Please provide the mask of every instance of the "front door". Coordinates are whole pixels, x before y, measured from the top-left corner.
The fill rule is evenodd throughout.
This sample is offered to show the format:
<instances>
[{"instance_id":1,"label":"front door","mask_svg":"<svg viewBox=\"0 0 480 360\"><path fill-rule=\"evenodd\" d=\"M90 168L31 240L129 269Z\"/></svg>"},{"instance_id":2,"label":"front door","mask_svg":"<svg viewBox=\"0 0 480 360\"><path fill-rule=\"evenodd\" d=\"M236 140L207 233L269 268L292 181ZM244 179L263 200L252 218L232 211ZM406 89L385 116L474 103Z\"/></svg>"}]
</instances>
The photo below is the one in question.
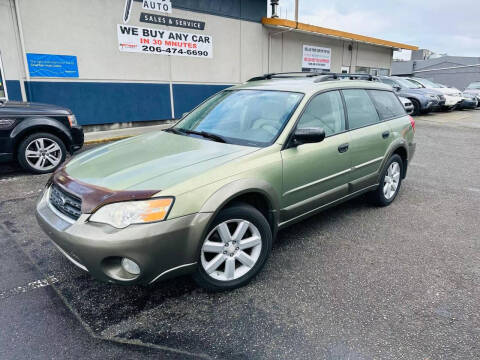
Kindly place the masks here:
<instances>
[{"instance_id":1,"label":"front door","mask_svg":"<svg viewBox=\"0 0 480 360\"><path fill-rule=\"evenodd\" d=\"M290 147L282 151L283 169L283 179L282 208L280 216L280 222L285 223L302 215L313 211L331 202L348 194L348 174L350 170L351 163L349 147L350 137L346 129L346 124L343 104L340 92L335 90L318 94L307 104L304 112L298 122L297 128L324 128L327 137L321 142L301 145L294 147Z\"/></svg>"}]
</instances>

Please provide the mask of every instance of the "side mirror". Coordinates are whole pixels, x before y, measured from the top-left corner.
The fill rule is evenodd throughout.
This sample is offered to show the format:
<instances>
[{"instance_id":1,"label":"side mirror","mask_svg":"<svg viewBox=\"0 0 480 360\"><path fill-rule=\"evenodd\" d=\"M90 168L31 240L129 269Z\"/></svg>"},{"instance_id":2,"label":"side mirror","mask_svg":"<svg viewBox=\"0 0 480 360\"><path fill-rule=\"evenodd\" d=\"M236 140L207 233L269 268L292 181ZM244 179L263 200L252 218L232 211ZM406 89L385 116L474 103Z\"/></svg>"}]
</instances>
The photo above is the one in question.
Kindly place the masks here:
<instances>
[{"instance_id":1,"label":"side mirror","mask_svg":"<svg viewBox=\"0 0 480 360\"><path fill-rule=\"evenodd\" d=\"M398 85L394 85L393 88L396 92L400 91L401 89L402 88Z\"/></svg>"},{"instance_id":2,"label":"side mirror","mask_svg":"<svg viewBox=\"0 0 480 360\"><path fill-rule=\"evenodd\" d=\"M181 119L182 117L182 119L189 114L189 112L184 112L182 115Z\"/></svg>"},{"instance_id":3,"label":"side mirror","mask_svg":"<svg viewBox=\"0 0 480 360\"><path fill-rule=\"evenodd\" d=\"M325 132L323 128L305 128L301 129L296 129L293 138L293 143L295 147L302 144L311 143L317 143L323 141L325 138Z\"/></svg>"}]
</instances>

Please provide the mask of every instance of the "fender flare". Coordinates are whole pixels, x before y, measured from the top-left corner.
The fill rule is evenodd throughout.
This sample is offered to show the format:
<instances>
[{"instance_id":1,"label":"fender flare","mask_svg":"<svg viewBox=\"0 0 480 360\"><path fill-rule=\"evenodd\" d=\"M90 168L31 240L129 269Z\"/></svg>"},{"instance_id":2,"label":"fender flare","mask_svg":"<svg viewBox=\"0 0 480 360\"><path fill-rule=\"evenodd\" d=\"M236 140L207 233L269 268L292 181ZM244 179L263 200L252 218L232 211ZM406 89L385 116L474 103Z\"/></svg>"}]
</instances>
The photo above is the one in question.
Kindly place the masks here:
<instances>
[{"instance_id":1,"label":"fender flare","mask_svg":"<svg viewBox=\"0 0 480 360\"><path fill-rule=\"evenodd\" d=\"M28 118L20 122L13 130L10 134L10 138L13 143L22 136L26 132L33 128L38 127L42 127L53 128L57 133L61 133L68 142L72 144L73 140L72 136L66 126L57 120L51 118L45 117L31 117L33 118Z\"/></svg>"},{"instance_id":2,"label":"fender flare","mask_svg":"<svg viewBox=\"0 0 480 360\"><path fill-rule=\"evenodd\" d=\"M394 152L401 148L407 153L406 160L407 161L404 165L404 174L406 173L406 169L408 164L409 153L408 149L407 142L405 139L401 138L391 143L381 164L377 179L377 183L380 183L382 174L386 164Z\"/></svg>"},{"instance_id":3,"label":"fender flare","mask_svg":"<svg viewBox=\"0 0 480 360\"><path fill-rule=\"evenodd\" d=\"M206 228L205 231L207 231L211 223L220 210L229 202L241 195L249 193L256 193L264 197L267 201L269 208L268 210L271 218L266 220L271 224L273 238L275 237L278 228L279 214L279 196L277 192L271 184L264 180L250 178L233 181L223 186L210 196L205 202L199 212L204 213L211 213L212 215Z\"/></svg>"}]
</instances>

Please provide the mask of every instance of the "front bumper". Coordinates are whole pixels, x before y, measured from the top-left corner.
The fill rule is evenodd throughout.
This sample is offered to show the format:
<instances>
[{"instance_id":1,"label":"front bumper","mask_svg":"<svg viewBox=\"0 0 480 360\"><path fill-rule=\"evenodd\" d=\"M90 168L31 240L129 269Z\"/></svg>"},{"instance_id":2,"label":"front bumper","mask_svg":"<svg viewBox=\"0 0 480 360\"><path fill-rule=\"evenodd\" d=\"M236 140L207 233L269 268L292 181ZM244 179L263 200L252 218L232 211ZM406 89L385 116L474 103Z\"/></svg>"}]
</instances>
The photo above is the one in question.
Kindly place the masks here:
<instances>
[{"instance_id":1,"label":"front bumper","mask_svg":"<svg viewBox=\"0 0 480 360\"><path fill-rule=\"evenodd\" d=\"M457 96L453 96L445 95L445 102L444 106L449 107L450 107L457 105L461 100L462 102L462 98Z\"/></svg>"},{"instance_id":2,"label":"front bumper","mask_svg":"<svg viewBox=\"0 0 480 360\"><path fill-rule=\"evenodd\" d=\"M72 126L71 129L72 142L69 149L71 154L80 149L81 149L84 144L84 134L83 130L81 126Z\"/></svg>"},{"instance_id":3,"label":"front bumper","mask_svg":"<svg viewBox=\"0 0 480 360\"><path fill-rule=\"evenodd\" d=\"M107 282L123 284L148 284L160 279L164 279L192 272L196 267L197 257L204 231L210 220L212 213L198 213L156 223L137 225L131 225L124 229L117 229L105 224L92 223L87 221L89 214L82 214L78 220L74 221L58 212L49 202L47 189L38 202L36 208L36 216L39 224L63 254L76 265L86 271L99 280ZM135 276L123 270L119 262L125 257L134 261L139 265L141 271L140 275Z\"/></svg>"}]
</instances>

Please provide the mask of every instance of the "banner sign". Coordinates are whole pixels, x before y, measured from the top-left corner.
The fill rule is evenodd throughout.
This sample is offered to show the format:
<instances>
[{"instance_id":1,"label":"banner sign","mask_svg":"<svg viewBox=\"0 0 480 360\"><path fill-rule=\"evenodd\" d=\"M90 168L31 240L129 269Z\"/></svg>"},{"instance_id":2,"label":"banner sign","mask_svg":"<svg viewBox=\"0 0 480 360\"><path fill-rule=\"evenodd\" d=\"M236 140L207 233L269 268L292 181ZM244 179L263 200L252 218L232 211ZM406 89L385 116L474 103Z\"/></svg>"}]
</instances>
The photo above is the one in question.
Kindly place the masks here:
<instances>
[{"instance_id":1,"label":"banner sign","mask_svg":"<svg viewBox=\"0 0 480 360\"><path fill-rule=\"evenodd\" d=\"M138 52L152 54L164 55L187 56L209 58L213 57L213 41L211 35L185 33L161 29L153 29L117 24L117 32L120 51L129 52Z\"/></svg>"},{"instance_id":2,"label":"banner sign","mask_svg":"<svg viewBox=\"0 0 480 360\"><path fill-rule=\"evenodd\" d=\"M302 70L303 71L330 71L331 55L331 49L329 48L318 47L309 45L303 45Z\"/></svg>"},{"instance_id":3,"label":"banner sign","mask_svg":"<svg viewBox=\"0 0 480 360\"><path fill-rule=\"evenodd\" d=\"M172 11L172 6L171 1L167 0L146 0L142 1L142 7L144 10L148 10L160 12L165 13L171 13Z\"/></svg>"},{"instance_id":4,"label":"banner sign","mask_svg":"<svg viewBox=\"0 0 480 360\"><path fill-rule=\"evenodd\" d=\"M44 54L26 53L29 72L31 77L67 77L78 78L79 76L77 61L77 56L72 56L60 55Z\"/></svg>"},{"instance_id":5,"label":"banner sign","mask_svg":"<svg viewBox=\"0 0 480 360\"><path fill-rule=\"evenodd\" d=\"M200 30L204 30L205 26L205 22L186 19L181 18L171 17L160 15L146 13L142 12L140 16L140 21L142 22L169 26L185 28Z\"/></svg>"}]
</instances>

